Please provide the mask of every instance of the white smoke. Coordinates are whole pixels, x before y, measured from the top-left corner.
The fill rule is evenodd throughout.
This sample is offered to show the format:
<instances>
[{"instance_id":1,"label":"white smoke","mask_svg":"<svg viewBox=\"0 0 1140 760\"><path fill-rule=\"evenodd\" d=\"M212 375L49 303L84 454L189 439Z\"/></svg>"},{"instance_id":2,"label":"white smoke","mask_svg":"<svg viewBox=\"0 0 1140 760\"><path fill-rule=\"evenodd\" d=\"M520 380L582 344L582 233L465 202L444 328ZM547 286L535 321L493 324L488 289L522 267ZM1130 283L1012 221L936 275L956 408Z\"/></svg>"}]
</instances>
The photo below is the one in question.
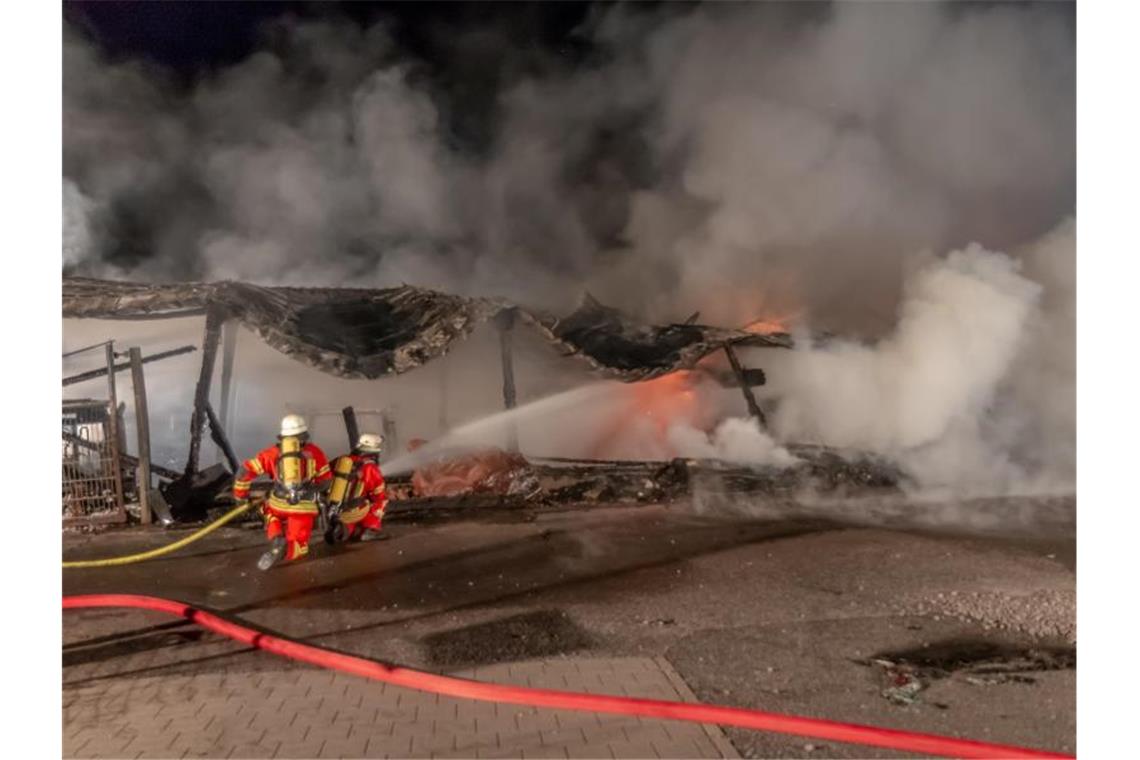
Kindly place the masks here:
<instances>
[{"instance_id":1,"label":"white smoke","mask_svg":"<svg viewBox=\"0 0 1140 760\"><path fill-rule=\"evenodd\" d=\"M63 187L63 260L65 266L78 264L96 255L91 222L93 203L78 188L71 180L65 179Z\"/></svg>"},{"instance_id":2,"label":"white smoke","mask_svg":"<svg viewBox=\"0 0 1140 760\"><path fill-rule=\"evenodd\" d=\"M687 314L699 309L711 323L740 323L776 311L807 307L816 328L873 334L889 329L909 260L922 250L943 251L974 241L1004 251L1042 234L1073 210L1075 150L1073 38L1066 16L1038 6L960 6L839 3L812 12L767 4L699 13L662 25L645 45L649 86L660 106L649 134L654 155L677 170L634 193L627 234L640 265L608 292L628 292L649 264L671 272L651 304L655 313ZM619 42L636 47L636 25L610 24Z\"/></svg>"},{"instance_id":3,"label":"white smoke","mask_svg":"<svg viewBox=\"0 0 1140 760\"><path fill-rule=\"evenodd\" d=\"M694 458L705 458L750 465L758 464L785 467L794 464L797 460L786 449L775 442L772 437L762 431L756 422L750 419L728 418L721 422L710 435L689 426L675 425L669 429L668 440L679 456Z\"/></svg>"},{"instance_id":4,"label":"white smoke","mask_svg":"<svg viewBox=\"0 0 1140 760\"><path fill-rule=\"evenodd\" d=\"M1073 481L1075 347L1072 306L1074 283L1064 270L1049 270L1049 265L1074 260L1074 225L1068 221L1025 254L1042 281L1031 281L1015 259L973 245L925 265L907 281L895 331L873 346L839 340L818 347L803 342L796 350L769 359L770 394L778 401L773 426L778 438L875 452L900 462L923 486L951 488L957 492L990 494L1021 490L1071 489Z\"/></svg>"}]
</instances>

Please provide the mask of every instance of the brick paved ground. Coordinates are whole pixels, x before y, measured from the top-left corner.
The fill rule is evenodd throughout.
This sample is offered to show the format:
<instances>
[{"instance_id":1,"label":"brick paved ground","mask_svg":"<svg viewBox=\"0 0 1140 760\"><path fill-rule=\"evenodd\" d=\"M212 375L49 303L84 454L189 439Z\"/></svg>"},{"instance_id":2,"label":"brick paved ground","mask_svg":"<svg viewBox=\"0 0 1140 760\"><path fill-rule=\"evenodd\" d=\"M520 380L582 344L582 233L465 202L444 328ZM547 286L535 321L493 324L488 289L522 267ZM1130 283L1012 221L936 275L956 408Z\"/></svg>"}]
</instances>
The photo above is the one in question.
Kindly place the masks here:
<instances>
[{"instance_id":1,"label":"brick paved ground","mask_svg":"<svg viewBox=\"0 0 1140 760\"><path fill-rule=\"evenodd\" d=\"M446 698L289 663L206 634L186 647L178 644L180 633L165 633L166 644L141 651L108 651L108 645L68 650L64 655L64 757L145 758L216 757L253 758L397 757L645 758L738 756L717 727L521 707ZM456 673L486 681L676 700L694 700L689 690L663 658L628 657L624 658L561 658L488 666Z\"/></svg>"}]
</instances>

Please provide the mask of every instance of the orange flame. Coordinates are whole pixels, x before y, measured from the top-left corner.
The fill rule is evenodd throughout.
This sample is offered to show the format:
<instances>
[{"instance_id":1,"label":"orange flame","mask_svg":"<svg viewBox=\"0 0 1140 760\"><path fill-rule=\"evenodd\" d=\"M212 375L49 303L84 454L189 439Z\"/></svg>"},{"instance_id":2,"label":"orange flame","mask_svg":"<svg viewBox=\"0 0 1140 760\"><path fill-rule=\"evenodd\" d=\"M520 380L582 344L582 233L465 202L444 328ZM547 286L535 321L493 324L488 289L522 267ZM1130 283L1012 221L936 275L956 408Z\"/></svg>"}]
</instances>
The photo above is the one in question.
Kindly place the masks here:
<instances>
[{"instance_id":1,"label":"orange flame","mask_svg":"<svg viewBox=\"0 0 1140 760\"><path fill-rule=\"evenodd\" d=\"M790 332L790 325L801 315L802 311L796 311L777 316L761 317L753 320L744 325L741 329L747 332L760 334L785 333Z\"/></svg>"},{"instance_id":2,"label":"orange flame","mask_svg":"<svg viewBox=\"0 0 1140 760\"><path fill-rule=\"evenodd\" d=\"M602 459L621 458L623 438L632 431L646 429L643 423L648 422L659 447L672 451L667 442L669 428L674 425L701 427L707 412L696 386L700 373L684 370L680 370L654 379L633 384L630 388L632 399L625 412L617 416L600 437L593 453L595 457Z\"/></svg>"}]
</instances>

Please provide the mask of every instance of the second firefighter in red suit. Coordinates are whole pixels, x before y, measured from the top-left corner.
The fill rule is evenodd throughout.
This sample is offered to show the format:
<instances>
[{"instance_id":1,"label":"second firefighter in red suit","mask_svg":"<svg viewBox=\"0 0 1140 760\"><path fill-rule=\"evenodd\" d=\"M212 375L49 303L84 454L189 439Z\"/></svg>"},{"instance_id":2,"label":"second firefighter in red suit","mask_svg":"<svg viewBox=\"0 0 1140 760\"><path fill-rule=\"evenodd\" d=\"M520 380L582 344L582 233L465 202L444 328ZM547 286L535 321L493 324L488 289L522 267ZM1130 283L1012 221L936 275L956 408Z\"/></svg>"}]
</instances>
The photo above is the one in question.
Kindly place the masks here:
<instances>
[{"instance_id":1,"label":"second firefighter in red suit","mask_svg":"<svg viewBox=\"0 0 1140 760\"><path fill-rule=\"evenodd\" d=\"M245 462L234 483L234 497L239 502L248 500L251 482L261 476L267 476L274 481L269 495L262 508L267 536L272 546L258 561L259 568L267 570L282 559L289 561L299 559L308 554L313 522L319 516L318 498L321 491L331 482L332 476L325 454L308 440L308 429L304 419L297 415L288 415L282 421L278 443L265 449Z\"/></svg>"},{"instance_id":2,"label":"second firefighter in red suit","mask_svg":"<svg viewBox=\"0 0 1140 760\"><path fill-rule=\"evenodd\" d=\"M379 537L387 501L385 482L379 466L379 457L382 451L383 439L379 434L366 433L361 435L351 454L338 458L333 465L333 483L328 492L329 516L329 527L325 537L327 542L331 543Z\"/></svg>"}]
</instances>

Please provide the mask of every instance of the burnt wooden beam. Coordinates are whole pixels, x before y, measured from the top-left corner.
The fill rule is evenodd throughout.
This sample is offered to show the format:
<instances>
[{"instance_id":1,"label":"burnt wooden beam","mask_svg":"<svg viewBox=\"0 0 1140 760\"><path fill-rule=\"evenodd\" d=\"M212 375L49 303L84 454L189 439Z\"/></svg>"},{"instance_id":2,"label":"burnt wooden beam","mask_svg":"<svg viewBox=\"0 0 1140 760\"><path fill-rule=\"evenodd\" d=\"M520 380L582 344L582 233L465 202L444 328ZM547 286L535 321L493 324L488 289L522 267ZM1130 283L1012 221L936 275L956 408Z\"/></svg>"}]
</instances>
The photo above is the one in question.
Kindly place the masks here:
<instances>
[{"instance_id":1,"label":"burnt wooden beam","mask_svg":"<svg viewBox=\"0 0 1140 760\"><path fill-rule=\"evenodd\" d=\"M352 406L347 406L342 409L342 413L344 420L347 434L349 441L349 451L354 450L359 439L360 433L355 411Z\"/></svg>"},{"instance_id":2,"label":"burnt wooden beam","mask_svg":"<svg viewBox=\"0 0 1140 760\"><path fill-rule=\"evenodd\" d=\"M109 364L108 366L71 376L63 379L62 383L64 387L104 376L109 373L108 367L113 367L115 373L132 368L130 361L117 364ZM196 351L196 346L190 345L150 355L141 359L144 364Z\"/></svg>"},{"instance_id":3,"label":"burnt wooden beam","mask_svg":"<svg viewBox=\"0 0 1140 760\"><path fill-rule=\"evenodd\" d=\"M225 322L222 329L223 356L221 378L219 419L221 429L228 435L231 429L230 424L230 416L232 412L233 397L232 382L234 361L236 352L237 330L237 322L231 319Z\"/></svg>"},{"instance_id":4,"label":"burnt wooden beam","mask_svg":"<svg viewBox=\"0 0 1140 760\"><path fill-rule=\"evenodd\" d=\"M74 434L63 431L62 439L79 447L94 451L100 451L99 446ZM182 473L157 465L152 462L150 468L152 474L165 479L172 480L182 477ZM141 463L139 459L124 452L119 452L119 460L130 468L137 469Z\"/></svg>"},{"instance_id":5,"label":"burnt wooden beam","mask_svg":"<svg viewBox=\"0 0 1140 760\"><path fill-rule=\"evenodd\" d=\"M119 426L120 420L116 389L114 362L114 345L112 340L105 345L105 352L107 367L105 373L107 377L108 387L109 414L108 425L111 442L112 460L114 464L114 487L117 510L122 513L125 507L124 500L121 462L118 457L122 450Z\"/></svg>"},{"instance_id":6,"label":"burnt wooden beam","mask_svg":"<svg viewBox=\"0 0 1140 760\"><path fill-rule=\"evenodd\" d=\"M516 393L513 368L512 337L516 313L512 307L499 312L495 319L496 326L499 330L501 357L504 408L508 410L516 408ZM519 451L517 428L512 419L508 429L508 450L514 452Z\"/></svg>"},{"instance_id":7,"label":"burnt wooden beam","mask_svg":"<svg viewBox=\"0 0 1140 760\"><path fill-rule=\"evenodd\" d=\"M745 370L741 364L732 346L726 342L723 347L729 362L740 386L750 415L756 419L762 428L767 428L766 418L759 406L754 396Z\"/></svg>"},{"instance_id":8,"label":"burnt wooden beam","mask_svg":"<svg viewBox=\"0 0 1140 760\"><path fill-rule=\"evenodd\" d=\"M141 351L138 347L133 347L129 349L134 399L137 442L139 455L139 461L136 477L141 521L144 525L152 523L152 516L149 497L151 482L149 419Z\"/></svg>"},{"instance_id":9,"label":"burnt wooden beam","mask_svg":"<svg viewBox=\"0 0 1140 760\"><path fill-rule=\"evenodd\" d=\"M205 405L205 409L209 425L211 438L221 451L226 459L231 468L231 472L236 474L240 467L239 462L230 444L222 426L218 418L215 414L211 404L207 401Z\"/></svg>"},{"instance_id":10,"label":"burnt wooden beam","mask_svg":"<svg viewBox=\"0 0 1140 760\"><path fill-rule=\"evenodd\" d=\"M99 319L130 321L148 321L185 318L204 315L208 312L206 307L195 307L186 309L151 312L136 312L123 315L113 313L100 315Z\"/></svg>"},{"instance_id":11,"label":"burnt wooden beam","mask_svg":"<svg viewBox=\"0 0 1140 760\"><path fill-rule=\"evenodd\" d=\"M699 366L694 370L702 373L724 388L735 388L740 386L740 377L730 369L725 370ZM743 368L743 380L752 387L762 386L766 384L766 376L763 370L759 368Z\"/></svg>"},{"instance_id":12,"label":"burnt wooden beam","mask_svg":"<svg viewBox=\"0 0 1140 760\"><path fill-rule=\"evenodd\" d=\"M206 314L202 361L195 392L190 428L191 439L187 462L182 476L188 480L198 470L202 430L207 419L206 409L223 319L223 313L218 308L210 308Z\"/></svg>"}]
</instances>

